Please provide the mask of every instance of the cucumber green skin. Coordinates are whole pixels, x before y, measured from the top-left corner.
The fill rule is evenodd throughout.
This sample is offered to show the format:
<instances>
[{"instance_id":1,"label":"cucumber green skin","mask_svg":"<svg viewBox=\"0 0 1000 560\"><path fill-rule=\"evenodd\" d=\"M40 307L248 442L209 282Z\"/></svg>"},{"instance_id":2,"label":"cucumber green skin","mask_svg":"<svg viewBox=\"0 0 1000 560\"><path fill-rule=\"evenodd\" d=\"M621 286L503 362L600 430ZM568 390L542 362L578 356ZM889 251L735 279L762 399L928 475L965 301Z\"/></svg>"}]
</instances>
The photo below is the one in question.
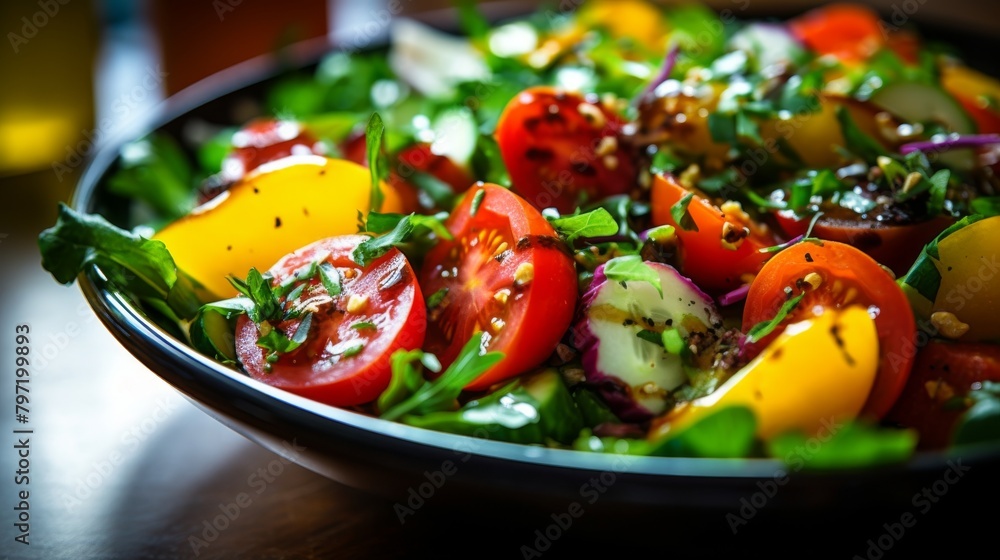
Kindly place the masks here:
<instances>
[{"instance_id":1,"label":"cucumber green skin","mask_svg":"<svg viewBox=\"0 0 1000 560\"><path fill-rule=\"evenodd\" d=\"M230 321L222 314L216 311L202 309L195 317L190 326L189 336L193 347L200 352L212 358L235 362L237 358L235 348L234 328Z\"/></svg>"},{"instance_id":2,"label":"cucumber green skin","mask_svg":"<svg viewBox=\"0 0 1000 560\"><path fill-rule=\"evenodd\" d=\"M527 377L522 378L483 398L469 403L458 411L433 413L421 416L408 416L401 419L404 423L423 428L492 440L524 444L544 444L551 440L566 444L573 442L583 428L583 420L571 394L557 371L553 369L544 369ZM494 421L472 421L464 413L471 410L482 410L499 405L500 399L508 395L515 403L527 403L538 411L538 421L515 428L511 428Z\"/></svg>"},{"instance_id":3,"label":"cucumber green skin","mask_svg":"<svg viewBox=\"0 0 1000 560\"><path fill-rule=\"evenodd\" d=\"M585 427L593 428L598 425L608 423L619 424L622 422L601 399L595 392L585 388L578 388L573 393L573 398L581 415Z\"/></svg>"}]
</instances>

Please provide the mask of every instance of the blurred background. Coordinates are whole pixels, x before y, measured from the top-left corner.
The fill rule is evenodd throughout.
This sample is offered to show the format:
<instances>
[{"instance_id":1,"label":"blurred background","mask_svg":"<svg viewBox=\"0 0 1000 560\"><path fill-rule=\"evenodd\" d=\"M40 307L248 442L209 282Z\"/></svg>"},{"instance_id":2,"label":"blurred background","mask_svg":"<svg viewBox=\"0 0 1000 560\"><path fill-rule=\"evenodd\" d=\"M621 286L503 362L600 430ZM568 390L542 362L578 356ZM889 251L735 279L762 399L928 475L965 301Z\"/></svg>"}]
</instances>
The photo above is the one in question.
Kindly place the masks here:
<instances>
[{"instance_id":1,"label":"blurred background","mask_svg":"<svg viewBox=\"0 0 1000 560\"><path fill-rule=\"evenodd\" d=\"M277 458L209 418L133 360L98 323L77 289L61 288L38 266L37 233L54 222L57 202L68 200L88 161L98 150L132 134L153 116L166 98L225 68L304 40L350 39L363 34L375 43L391 18L425 14L449 7L449 0L1 0L0 5L0 291L0 361L8 363L15 325L29 324L35 336L31 426L36 430L32 482L33 548L10 549L14 531L6 513L0 515L0 549L14 558L122 558L195 556L184 535L197 534L203 520L217 513L217 505L233 498L233 481L240 482L259 468L271 466ZM203 558L254 555L282 557L288 549L324 557L333 552L369 558L363 544L381 541L383 556L409 544L394 537L403 532L388 507L293 465L283 465L261 506L244 512L248 519L197 555ZM1000 23L996 0L881 0L870 2L887 17L904 8L920 7L913 18L945 39L972 32L995 37ZM820 3L806 0L713 0L709 5L736 8L747 14L790 15ZM0 454L4 475L0 487L0 511L8 512L13 489L7 474L11 453ZM4 438L9 438L11 384L4 376L0 394ZM493 17L542 3L487 2L482 9ZM996 64L994 47L966 52L971 63ZM555 0L549 4L578 5L586 0Z\"/></svg>"},{"instance_id":2,"label":"blurred background","mask_svg":"<svg viewBox=\"0 0 1000 560\"><path fill-rule=\"evenodd\" d=\"M0 28L6 37L0 52L0 72L5 86L0 91L0 176L11 187L9 177L47 168L67 188L93 153L129 125L142 120L161 100L216 72L260 55L279 52L284 47L303 40L328 38L349 41L360 36L374 43L385 33L389 18L415 16L452 6L451 0L304 0L293 2L254 0L5 0L0 7ZM867 0L890 19L897 11L903 16L958 31L991 32L998 26L996 2L968 0ZM807 0L710 0L705 3L718 8L733 8L744 14L792 15L822 2ZM530 9L545 2L480 2L485 12L493 16ZM573 7L585 0L562 0Z\"/></svg>"}]
</instances>

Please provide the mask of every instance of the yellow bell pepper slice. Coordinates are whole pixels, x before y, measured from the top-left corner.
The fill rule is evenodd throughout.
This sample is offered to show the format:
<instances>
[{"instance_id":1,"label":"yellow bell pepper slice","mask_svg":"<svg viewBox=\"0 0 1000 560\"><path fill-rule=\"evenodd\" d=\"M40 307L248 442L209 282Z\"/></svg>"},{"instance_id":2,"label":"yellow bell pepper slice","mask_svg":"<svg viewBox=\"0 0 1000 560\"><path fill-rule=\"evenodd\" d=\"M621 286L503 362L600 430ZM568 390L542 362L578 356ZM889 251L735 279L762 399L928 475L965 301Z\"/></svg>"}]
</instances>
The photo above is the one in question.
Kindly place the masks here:
<instances>
[{"instance_id":1,"label":"yellow bell pepper slice","mask_svg":"<svg viewBox=\"0 0 1000 560\"><path fill-rule=\"evenodd\" d=\"M1000 239L1000 215L980 220L956 231L938 242L938 258L934 264L941 276L941 283L929 315L933 319L936 312L950 313L960 324L968 326L943 334L947 336L962 333L957 337L966 342L1000 342Z\"/></svg>"},{"instance_id":2,"label":"yellow bell pepper slice","mask_svg":"<svg viewBox=\"0 0 1000 560\"><path fill-rule=\"evenodd\" d=\"M879 364L879 345L874 321L863 307L853 306L840 311L828 309L820 316L790 325L755 359L708 396L680 405L650 432L650 438L655 441L671 433L682 430L718 410L732 406L745 406L753 411L757 420L757 436L764 440L795 429L814 435L826 423L853 419L861 410L874 383Z\"/></svg>"},{"instance_id":3,"label":"yellow bell pepper slice","mask_svg":"<svg viewBox=\"0 0 1000 560\"><path fill-rule=\"evenodd\" d=\"M230 274L243 279L252 266L265 271L286 254L319 239L356 232L357 212L367 213L370 204L371 184L368 169L352 162L315 156L293 156L262 166L228 190L157 233L153 238L164 242L178 266L219 297L229 297L236 293L226 279ZM399 212L403 209L395 191L382 185L385 198L382 208L383 212Z\"/></svg>"}]
</instances>

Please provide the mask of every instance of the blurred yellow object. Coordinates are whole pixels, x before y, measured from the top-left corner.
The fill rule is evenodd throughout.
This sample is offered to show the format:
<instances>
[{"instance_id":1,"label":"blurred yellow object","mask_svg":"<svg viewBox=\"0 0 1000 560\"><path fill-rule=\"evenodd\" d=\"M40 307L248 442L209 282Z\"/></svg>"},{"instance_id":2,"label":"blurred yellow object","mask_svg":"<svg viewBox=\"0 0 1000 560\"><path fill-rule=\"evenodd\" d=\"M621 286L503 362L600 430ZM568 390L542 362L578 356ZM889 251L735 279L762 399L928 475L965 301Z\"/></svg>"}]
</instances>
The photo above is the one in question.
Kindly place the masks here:
<instances>
[{"instance_id":1,"label":"blurred yellow object","mask_svg":"<svg viewBox=\"0 0 1000 560\"><path fill-rule=\"evenodd\" d=\"M48 2L28 1L0 1L0 21L4 22L4 44L0 51L0 66L3 70L4 80L0 92L0 175L28 172L42 168L64 166L63 173L79 166L94 148L85 135L93 133L94 108L93 69L96 41L91 1L70 2L53 0ZM57 168L57 176L62 180L62 174Z\"/></svg>"},{"instance_id":2,"label":"blurred yellow object","mask_svg":"<svg viewBox=\"0 0 1000 560\"><path fill-rule=\"evenodd\" d=\"M633 39L654 53L661 53L666 49L667 30L664 16L660 9L645 0L590 0L580 10L578 20L583 26L605 28L616 38L627 37Z\"/></svg>"},{"instance_id":3,"label":"blurred yellow object","mask_svg":"<svg viewBox=\"0 0 1000 560\"><path fill-rule=\"evenodd\" d=\"M1000 102L1000 81L963 65L954 64L941 67L941 83L944 89L953 95L974 100L978 103L985 101Z\"/></svg>"},{"instance_id":4,"label":"blurred yellow object","mask_svg":"<svg viewBox=\"0 0 1000 560\"><path fill-rule=\"evenodd\" d=\"M228 190L157 233L154 238L164 242L179 267L221 298L236 294L226 278L231 275L244 279L251 266L263 272L288 253L322 238L356 233L358 211L366 215L370 204L371 184L369 170L352 162L315 156L292 156L262 166ZM385 197L382 212L400 212L402 208L398 195L383 184L382 189Z\"/></svg>"},{"instance_id":5,"label":"blurred yellow object","mask_svg":"<svg viewBox=\"0 0 1000 560\"><path fill-rule=\"evenodd\" d=\"M757 436L765 440L790 430L798 430L814 435L823 425L853 419L861 410L872 388L879 365L879 343L874 321L863 307L853 306L840 311L828 310L818 317L790 325L755 359L708 396L681 405L669 414L660 425L652 430L650 437L655 440L691 425L714 412L730 406L745 406L753 411L757 420Z\"/></svg>"}]
</instances>

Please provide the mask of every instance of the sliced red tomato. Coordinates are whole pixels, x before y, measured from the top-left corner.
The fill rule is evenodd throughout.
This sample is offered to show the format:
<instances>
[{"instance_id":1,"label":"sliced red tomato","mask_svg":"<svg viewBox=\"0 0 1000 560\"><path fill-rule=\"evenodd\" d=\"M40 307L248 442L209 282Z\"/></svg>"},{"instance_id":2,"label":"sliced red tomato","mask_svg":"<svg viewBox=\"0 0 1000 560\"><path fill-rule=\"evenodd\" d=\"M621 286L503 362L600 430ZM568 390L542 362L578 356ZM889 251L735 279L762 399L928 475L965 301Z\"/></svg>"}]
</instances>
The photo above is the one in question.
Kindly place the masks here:
<instances>
[{"instance_id":1,"label":"sliced red tomato","mask_svg":"<svg viewBox=\"0 0 1000 560\"><path fill-rule=\"evenodd\" d=\"M552 227L539 212L525 200L500 186L480 183L469 191L445 223L454 240L440 242L427 254L421 273L421 287L429 299L427 351L434 353L445 367L454 361L463 345L478 331L489 334L484 350L505 353L503 359L467 387L473 390L480 390L539 365L550 355L569 326L577 299L576 275L573 260L564 250Z\"/></svg>"},{"instance_id":2,"label":"sliced red tomato","mask_svg":"<svg viewBox=\"0 0 1000 560\"><path fill-rule=\"evenodd\" d=\"M807 47L821 55L832 55L843 61L853 62L862 61L877 51L884 41L884 37L878 14L869 8L853 4L832 4L811 11L788 22L792 31Z\"/></svg>"},{"instance_id":3,"label":"sliced red tomato","mask_svg":"<svg viewBox=\"0 0 1000 560\"><path fill-rule=\"evenodd\" d=\"M920 435L919 445L923 448L944 448L949 444L957 421L967 407L955 404L968 394L974 384L986 381L1000 382L1000 346L990 344L932 341L918 351L912 373L898 401L889 414L889 419L903 426L917 429Z\"/></svg>"},{"instance_id":4,"label":"sliced red tomato","mask_svg":"<svg viewBox=\"0 0 1000 560\"><path fill-rule=\"evenodd\" d=\"M915 352L914 342L916 334L915 320L907 299L890 275L873 259L852 246L832 241L824 241L822 245L809 242L798 243L778 253L765 265L751 285L744 308L743 329L748 330L759 322L771 320L787 300L804 293L804 297L772 335L747 349L754 355L782 331L785 325L815 316L824 308L837 309L855 305L865 306L875 319L880 353L880 366L874 385L862 413L882 418L897 400L909 375Z\"/></svg>"},{"instance_id":5,"label":"sliced red tomato","mask_svg":"<svg viewBox=\"0 0 1000 560\"><path fill-rule=\"evenodd\" d=\"M411 177L417 172L429 174L450 187L453 193L459 194L466 191L475 181L471 174L448 157L433 153L428 143L417 143L402 149L393 159L388 182L400 196L406 213L418 211L439 210L431 205L421 204L418 194L419 190L413 183ZM367 159L364 134L349 139L343 147L345 158L360 164L367 166Z\"/></svg>"},{"instance_id":6,"label":"sliced red tomato","mask_svg":"<svg viewBox=\"0 0 1000 560\"><path fill-rule=\"evenodd\" d=\"M270 269L273 287L294 278L298 272L315 263L329 263L339 274L342 293L334 295L329 292L319 273L295 283L305 286L293 301L282 297L282 310L303 309L301 316L265 326L255 324L244 315L238 320L236 331L236 349L240 361L248 373L257 380L318 401L337 406L351 406L373 401L387 386L391 376L390 355L398 349L410 350L422 347L425 335L426 315L423 297L414 272L404 256L394 248L362 269L353 261L350 254L366 236L348 235L318 241L284 257ZM293 351L268 358L271 352L258 345L263 331L276 328L291 338L297 331L307 313L311 316L311 325L304 343Z\"/></svg>"},{"instance_id":7,"label":"sliced red tomato","mask_svg":"<svg viewBox=\"0 0 1000 560\"><path fill-rule=\"evenodd\" d=\"M537 208L556 207L561 213L570 213L585 202L598 200L608 196L628 193L636 184L637 168L629 153L619 141L623 120L601 104L595 95L584 96L549 87L534 87L523 91L508 103L499 120L496 135L503 160L510 175L513 189Z\"/></svg>"},{"instance_id":8,"label":"sliced red tomato","mask_svg":"<svg viewBox=\"0 0 1000 560\"><path fill-rule=\"evenodd\" d=\"M775 245L779 242L762 225L754 223L745 213L736 211L724 212L700 193L695 193L688 206L687 210L698 230L685 230L675 221L671 212L671 208L691 192L681 185L673 176L665 174L654 177L651 195L652 214L654 225L670 225L675 227L677 236L680 242L681 272L709 294L718 295L740 287L744 283L743 276L757 273L769 256L759 249Z\"/></svg>"},{"instance_id":9,"label":"sliced red tomato","mask_svg":"<svg viewBox=\"0 0 1000 560\"><path fill-rule=\"evenodd\" d=\"M873 219L863 219L852 211L837 207L835 217L825 214L818 219L812 233L813 237L849 244L861 250L883 265L889 268L898 276L905 275L924 247L954 222L953 218L943 215L930 219L897 224L891 224ZM800 218L790 211L781 211L776 213L777 222L782 231L790 238L806 234L810 218Z\"/></svg>"}]
</instances>

